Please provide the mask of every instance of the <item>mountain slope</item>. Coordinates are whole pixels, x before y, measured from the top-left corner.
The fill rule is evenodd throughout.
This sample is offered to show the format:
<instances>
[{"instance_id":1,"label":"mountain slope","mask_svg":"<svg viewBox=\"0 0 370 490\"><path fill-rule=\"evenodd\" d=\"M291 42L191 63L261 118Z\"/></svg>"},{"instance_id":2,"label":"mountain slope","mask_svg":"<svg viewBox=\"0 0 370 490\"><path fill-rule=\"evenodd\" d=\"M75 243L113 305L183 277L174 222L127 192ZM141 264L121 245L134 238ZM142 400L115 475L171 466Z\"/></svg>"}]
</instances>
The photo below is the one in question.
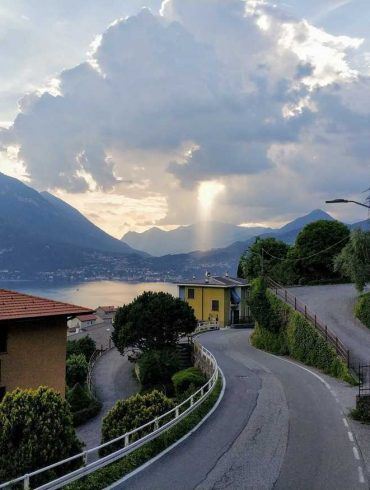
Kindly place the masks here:
<instances>
[{"instance_id":1,"label":"mountain slope","mask_svg":"<svg viewBox=\"0 0 370 490\"><path fill-rule=\"evenodd\" d=\"M0 218L3 226L9 225L15 234L17 230L38 242L42 241L67 244L79 247L98 250L103 252L129 254L137 252L123 242L112 237L101 230L88 220L79 212L64 202L48 193L41 194L17 180L0 173Z\"/></svg>"},{"instance_id":2,"label":"mountain slope","mask_svg":"<svg viewBox=\"0 0 370 490\"><path fill-rule=\"evenodd\" d=\"M271 231L271 228L257 227L250 228L219 222L201 222L187 226L183 226L171 231L165 231L155 227L148 230L142 233L129 232L121 239L131 246L136 249L147 252L155 256L161 256L169 254L175 254L188 253L195 250L209 250L215 248L225 247L237 241L246 240L251 237L261 233Z\"/></svg>"}]
</instances>

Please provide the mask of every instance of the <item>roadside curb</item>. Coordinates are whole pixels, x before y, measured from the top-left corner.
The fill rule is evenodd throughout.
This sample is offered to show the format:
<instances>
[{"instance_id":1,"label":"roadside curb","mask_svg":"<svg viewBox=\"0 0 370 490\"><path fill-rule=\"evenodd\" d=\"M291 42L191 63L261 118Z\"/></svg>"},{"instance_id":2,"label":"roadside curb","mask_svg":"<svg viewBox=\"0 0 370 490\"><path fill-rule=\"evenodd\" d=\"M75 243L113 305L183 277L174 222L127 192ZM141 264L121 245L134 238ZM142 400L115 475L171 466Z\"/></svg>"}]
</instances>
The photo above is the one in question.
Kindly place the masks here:
<instances>
[{"instance_id":1,"label":"roadside curb","mask_svg":"<svg viewBox=\"0 0 370 490\"><path fill-rule=\"evenodd\" d=\"M218 368L222 379L222 387L221 391L217 400L211 409L197 425L186 434L163 451L147 462L124 477L110 486L106 487L106 490L110 490L116 488L120 484L125 482L134 476L138 474L147 468L152 464L160 459L165 455L174 449L183 442L187 439L203 425L206 421L215 411L218 407L222 400L224 396L226 387L226 380L224 375L220 367Z\"/></svg>"}]
</instances>

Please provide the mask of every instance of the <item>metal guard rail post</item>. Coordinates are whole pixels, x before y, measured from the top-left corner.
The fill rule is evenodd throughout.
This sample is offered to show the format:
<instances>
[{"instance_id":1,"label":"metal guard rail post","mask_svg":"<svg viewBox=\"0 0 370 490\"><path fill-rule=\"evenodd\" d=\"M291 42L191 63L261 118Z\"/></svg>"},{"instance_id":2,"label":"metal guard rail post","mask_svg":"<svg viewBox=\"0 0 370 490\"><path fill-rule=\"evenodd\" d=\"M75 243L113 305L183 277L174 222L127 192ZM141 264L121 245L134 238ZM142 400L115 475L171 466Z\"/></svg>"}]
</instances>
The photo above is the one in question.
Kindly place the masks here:
<instances>
[{"instance_id":1,"label":"metal guard rail post","mask_svg":"<svg viewBox=\"0 0 370 490\"><path fill-rule=\"evenodd\" d=\"M143 425L101 445L45 467L7 482L0 485L0 489L6 489L16 484L23 483L23 489L28 490L31 488L31 478L76 460L81 459L85 462L85 465L52 481L37 487L36 490L47 490L60 488L122 458L155 438L175 425L193 411L208 398L219 378L219 370L216 359L210 351L195 341L194 348L200 350L202 356L204 356L213 368L213 373L207 382L198 390L184 401L166 413ZM99 459L87 464L88 456L122 440L125 446ZM154 430L135 441L130 443L130 437L150 427L152 425ZM170 416L174 416L168 421L165 420ZM164 419L163 426L159 423ZM188 403L189 407L185 408ZM184 411L180 410L185 407Z\"/></svg>"}]
</instances>

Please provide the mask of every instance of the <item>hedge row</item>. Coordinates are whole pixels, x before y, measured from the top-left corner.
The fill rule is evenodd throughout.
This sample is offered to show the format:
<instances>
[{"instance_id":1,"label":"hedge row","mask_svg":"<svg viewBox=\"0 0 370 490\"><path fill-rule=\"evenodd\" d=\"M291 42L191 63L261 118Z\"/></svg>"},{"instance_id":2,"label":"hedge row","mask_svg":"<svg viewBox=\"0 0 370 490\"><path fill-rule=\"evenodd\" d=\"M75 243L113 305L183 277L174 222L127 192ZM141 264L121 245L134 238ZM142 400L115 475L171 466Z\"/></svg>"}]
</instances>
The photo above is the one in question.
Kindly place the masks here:
<instances>
[{"instance_id":1,"label":"hedge row","mask_svg":"<svg viewBox=\"0 0 370 490\"><path fill-rule=\"evenodd\" d=\"M274 325L278 321L280 325L279 330L272 331L264 327L258 323L251 337L252 346L280 355L287 355L307 365L315 367L332 376L341 379L350 383L355 383L345 362L337 355L335 349L329 344L325 340L303 315L295 311L269 291L265 291L265 295L269 304L269 309L274 318Z\"/></svg>"},{"instance_id":2,"label":"hedge row","mask_svg":"<svg viewBox=\"0 0 370 490\"><path fill-rule=\"evenodd\" d=\"M120 479L145 463L163 451L185 435L191 430L203 419L216 403L220 394L223 382L219 379L214 389L207 399L196 409L174 427L170 429L156 439L144 445L121 460L101 469L79 481L73 483L66 487L69 490L98 490L103 489Z\"/></svg>"},{"instance_id":3,"label":"hedge row","mask_svg":"<svg viewBox=\"0 0 370 490\"><path fill-rule=\"evenodd\" d=\"M366 294L361 295L357 301L355 307L355 314L358 319L367 327L370 328L370 293L366 293Z\"/></svg>"}]
</instances>

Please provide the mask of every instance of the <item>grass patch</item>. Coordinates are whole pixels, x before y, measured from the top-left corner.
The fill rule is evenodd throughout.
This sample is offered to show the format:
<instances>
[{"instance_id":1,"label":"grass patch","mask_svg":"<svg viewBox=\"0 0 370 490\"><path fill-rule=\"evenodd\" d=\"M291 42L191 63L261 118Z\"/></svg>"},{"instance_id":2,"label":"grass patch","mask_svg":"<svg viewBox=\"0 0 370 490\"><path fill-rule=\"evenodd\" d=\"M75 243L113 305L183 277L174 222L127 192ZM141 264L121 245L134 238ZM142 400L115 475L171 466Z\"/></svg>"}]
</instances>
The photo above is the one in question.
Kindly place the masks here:
<instances>
[{"instance_id":1,"label":"grass patch","mask_svg":"<svg viewBox=\"0 0 370 490\"><path fill-rule=\"evenodd\" d=\"M208 398L196 409L174 427L170 429L153 441L134 451L122 459L82 479L65 487L70 490L99 490L104 488L120 479L151 459L166 449L190 431L203 419L216 403L220 394L222 387L222 381L220 377Z\"/></svg>"}]
</instances>

